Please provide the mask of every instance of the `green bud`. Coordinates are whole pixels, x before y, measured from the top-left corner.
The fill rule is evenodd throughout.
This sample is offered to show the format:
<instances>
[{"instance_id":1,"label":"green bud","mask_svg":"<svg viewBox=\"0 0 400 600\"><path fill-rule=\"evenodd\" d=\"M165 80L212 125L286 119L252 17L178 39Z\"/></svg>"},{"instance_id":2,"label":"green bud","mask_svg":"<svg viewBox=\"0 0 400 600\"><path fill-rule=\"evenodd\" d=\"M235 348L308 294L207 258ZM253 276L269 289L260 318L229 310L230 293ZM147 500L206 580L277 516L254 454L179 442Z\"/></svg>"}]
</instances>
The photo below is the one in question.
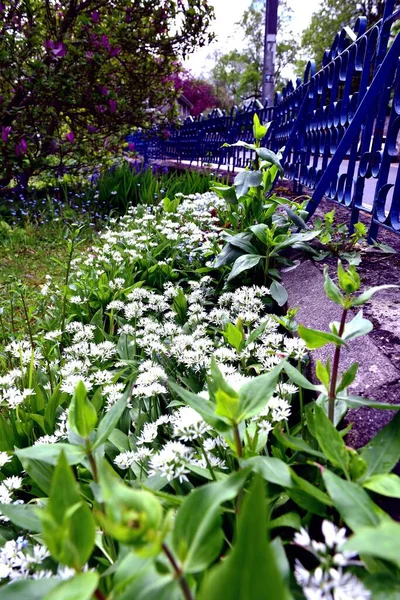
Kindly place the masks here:
<instances>
[{"instance_id":1,"label":"green bud","mask_svg":"<svg viewBox=\"0 0 400 600\"><path fill-rule=\"evenodd\" d=\"M347 271L343 268L341 261L339 259L338 264L338 273L339 287L347 294L351 294L357 291L360 287L360 278L358 274L354 265L350 265Z\"/></svg>"}]
</instances>

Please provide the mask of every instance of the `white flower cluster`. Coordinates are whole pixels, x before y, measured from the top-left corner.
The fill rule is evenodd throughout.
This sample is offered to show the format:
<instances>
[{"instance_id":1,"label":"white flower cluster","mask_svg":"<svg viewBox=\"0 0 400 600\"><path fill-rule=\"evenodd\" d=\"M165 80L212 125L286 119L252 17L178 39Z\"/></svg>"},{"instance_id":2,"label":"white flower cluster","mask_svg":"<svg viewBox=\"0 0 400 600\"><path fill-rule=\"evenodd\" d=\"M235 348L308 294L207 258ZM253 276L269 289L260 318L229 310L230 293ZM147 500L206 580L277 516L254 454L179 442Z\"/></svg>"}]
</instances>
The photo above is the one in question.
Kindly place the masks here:
<instances>
[{"instance_id":1,"label":"white flower cluster","mask_svg":"<svg viewBox=\"0 0 400 600\"><path fill-rule=\"evenodd\" d=\"M339 529L331 522L324 520L322 524L322 533L324 537L324 542L312 540L308 532L303 528L294 537L294 543L299 545L306 549L316 557L320 564L316 569L309 571L296 559L295 566L295 576L298 583L303 589L304 594L307 600L370 600L371 594L359 580L349 571L344 568L353 565L363 565L360 561L355 561L356 553L340 550L346 540L346 532L344 528Z\"/></svg>"}]
</instances>

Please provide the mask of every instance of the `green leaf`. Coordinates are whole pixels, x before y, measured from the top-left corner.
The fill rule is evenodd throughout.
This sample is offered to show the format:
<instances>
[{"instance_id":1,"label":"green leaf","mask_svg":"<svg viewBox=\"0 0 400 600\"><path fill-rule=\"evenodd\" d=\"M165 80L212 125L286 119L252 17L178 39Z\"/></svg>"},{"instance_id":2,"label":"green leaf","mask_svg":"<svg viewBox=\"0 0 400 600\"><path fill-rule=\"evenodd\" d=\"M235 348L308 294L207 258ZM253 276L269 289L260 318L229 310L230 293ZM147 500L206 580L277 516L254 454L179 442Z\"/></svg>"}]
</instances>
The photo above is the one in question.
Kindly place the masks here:
<instances>
[{"instance_id":1,"label":"green leaf","mask_svg":"<svg viewBox=\"0 0 400 600\"><path fill-rule=\"evenodd\" d=\"M258 116L257 113L254 113L253 120L253 134L254 138L256 141L260 141L266 134L268 130L268 126L264 125L261 124Z\"/></svg>"},{"instance_id":2,"label":"green leaf","mask_svg":"<svg viewBox=\"0 0 400 600\"><path fill-rule=\"evenodd\" d=\"M361 528L371 526L377 526L384 517L389 518L378 506L374 504L365 490L359 484L341 479L340 477L325 469L323 473L323 479L328 492L333 501L335 506L345 523L354 531L360 530Z\"/></svg>"},{"instance_id":3,"label":"green leaf","mask_svg":"<svg viewBox=\"0 0 400 600\"><path fill-rule=\"evenodd\" d=\"M266 534L268 528L263 481L260 477L256 477L249 493L246 497L239 515L237 537L233 549L226 558L205 575L197 600L246 600L250 599L265 600L286 600L290 597L277 566L274 554Z\"/></svg>"},{"instance_id":4,"label":"green leaf","mask_svg":"<svg viewBox=\"0 0 400 600\"><path fill-rule=\"evenodd\" d=\"M250 240L252 236L249 232L239 233L240 234L231 235L227 233L222 233L221 236L222 239L232 245L239 248L248 254L257 254L257 249L251 244Z\"/></svg>"},{"instance_id":5,"label":"green leaf","mask_svg":"<svg viewBox=\"0 0 400 600\"><path fill-rule=\"evenodd\" d=\"M399 288L400 286L396 285L381 285L379 286L375 286L366 291L359 295L356 299L352 301L352 306L358 306L364 304L369 301L372 296L376 293L383 290L393 288Z\"/></svg>"},{"instance_id":6,"label":"green leaf","mask_svg":"<svg viewBox=\"0 0 400 600\"><path fill-rule=\"evenodd\" d=\"M0 596L1 600L43 600L45 596L60 584L60 579L55 579L27 580L21 580L6 584L0 587Z\"/></svg>"},{"instance_id":7,"label":"green leaf","mask_svg":"<svg viewBox=\"0 0 400 600\"><path fill-rule=\"evenodd\" d=\"M85 573L80 573L76 575L71 579L64 581L45 595L43 600L91 600L92 597L98 585L99 579L99 574L92 572L87 572Z\"/></svg>"},{"instance_id":8,"label":"green leaf","mask_svg":"<svg viewBox=\"0 0 400 600\"><path fill-rule=\"evenodd\" d=\"M298 331L298 335L304 340L308 349L314 349L322 347L329 343L333 343L336 345L342 345L346 342L338 336L331 333L325 332L304 327L303 325L299 325Z\"/></svg>"},{"instance_id":9,"label":"green leaf","mask_svg":"<svg viewBox=\"0 0 400 600\"><path fill-rule=\"evenodd\" d=\"M251 187L257 187L261 184L262 180L262 171L250 171L246 170L239 173L236 176L234 180L234 185L236 189L236 195L238 199L246 195Z\"/></svg>"},{"instance_id":10,"label":"green leaf","mask_svg":"<svg viewBox=\"0 0 400 600\"><path fill-rule=\"evenodd\" d=\"M243 418L248 419L258 414L266 405L275 391L279 375L283 367L282 363L276 366L269 372L254 378L250 381L242 386L239 391L240 407L240 411L243 415Z\"/></svg>"},{"instance_id":11,"label":"green leaf","mask_svg":"<svg viewBox=\"0 0 400 600\"><path fill-rule=\"evenodd\" d=\"M393 404L381 402L371 399L367 399L360 396L338 396L338 399L346 403L349 407L354 408L359 408L365 406L370 408L374 408L382 410L400 410L400 404Z\"/></svg>"},{"instance_id":12,"label":"green leaf","mask_svg":"<svg viewBox=\"0 0 400 600\"><path fill-rule=\"evenodd\" d=\"M201 415L204 420L218 431L221 432L228 430L230 426L221 419L215 414L215 405L208 401L204 398L193 393L180 386L174 382L168 380L168 386L188 405Z\"/></svg>"},{"instance_id":13,"label":"green leaf","mask_svg":"<svg viewBox=\"0 0 400 600\"><path fill-rule=\"evenodd\" d=\"M288 362L285 361L283 364L283 369L287 374L292 382L299 386L299 387L313 391L321 391L322 387L314 384L308 381L297 368L293 366Z\"/></svg>"},{"instance_id":14,"label":"green leaf","mask_svg":"<svg viewBox=\"0 0 400 600\"><path fill-rule=\"evenodd\" d=\"M173 534L173 545L185 573L192 573L203 571L218 557L223 543L224 536L221 527L221 512L220 508L223 503L230 500L234 500L242 488L249 474L249 469L245 469L232 475L220 482L207 484L193 491L186 497L177 514Z\"/></svg>"},{"instance_id":15,"label":"green leaf","mask_svg":"<svg viewBox=\"0 0 400 600\"><path fill-rule=\"evenodd\" d=\"M287 292L284 286L280 283L276 281L273 281L270 287L270 293L272 297L277 303L280 307L285 305L286 301L287 303L288 296Z\"/></svg>"},{"instance_id":16,"label":"green leaf","mask_svg":"<svg viewBox=\"0 0 400 600\"><path fill-rule=\"evenodd\" d=\"M315 434L320 447L331 464L341 469L347 477L349 476L350 458L349 453L347 452L345 444L340 434L331 422L322 408L316 404L315 407L315 417L314 422L315 430Z\"/></svg>"},{"instance_id":17,"label":"green leaf","mask_svg":"<svg viewBox=\"0 0 400 600\"><path fill-rule=\"evenodd\" d=\"M88 505L82 499L71 468L68 464L65 454L61 453L54 473L50 496L46 508L39 512L42 523L44 540L54 559L68 566L78 569L82 568L90 557L95 544L95 523Z\"/></svg>"},{"instance_id":18,"label":"green leaf","mask_svg":"<svg viewBox=\"0 0 400 600\"><path fill-rule=\"evenodd\" d=\"M16 449L15 453L19 459L38 460L55 466L56 464L62 451L67 458L68 464L73 465L80 463L86 456L85 450L81 447L65 443L58 443L56 444L40 444L21 449Z\"/></svg>"},{"instance_id":19,"label":"green leaf","mask_svg":"<svg viewBox=\"0 0 400 600\"><path fill-rule=\"evenodd\" d=\"M283 207L286 212L291 220L298 228L306 230L307 226L305 222L300 215L299 215L288 206L284 205Z\"/></svg>"},{"instance_id":20,"label":"green leaf","mask_svg":"<svg viewBox=\"0 0 400 600\"><path fill-rule=\"evenodd\" d=\"M116 426L122 414L126 407L127 402L125 398L120 398L116 403L112 405L111 409L108 411L100 422L96 435L95 439L92 446L93 450L98 447L106 441L107 441L110 435Z\"/></svg>"},{"instance_id":21,"label":"green leaf","mask_svg":"<svg viewBox=\"0 0 400 600\"><path fill-rule=\"evenodd\" d=\"M24 469L28 474L29 476L38 486L45 494L47 497L50 493L52 477L54 472L54 467L44 462L37 460L32 460L21 457L19 457L22 465Z\"/></svg>"},{"instance_id":22,"label":"green leaf","mask_svg":"<svg viewBox=\"0 0 400 600\"><path fill-rule=\"evenodd\" d=\"M216 258L215 261L215 267L219 268L219 267L231 264L239 257L243 255L243 251L229 243L227 243Z\"/></svg>"},{"instance_id":23,"label":"green leaf","mask_svg":"<svg viewBox=\"0 0 400 600\"><path fill-rule=\"evenodd\" d=\"M0 451L13 452L14 450L14 446L18 445L18 440L15 439L12 428L6 421L3 415L0 412Z\"/></svg>"},{"instance_id":24,"label":"green leaf","mask_svg":"<svg viewBox=\"0 0 400 600\"><path fill-rule=\"evenodd\" d=\"M244 271L252 268L259 264L259 263L263 256L251 254L246 254L238 257L235 261L232 270L228 276L227 281L232 280Z\"/></svg>"},{"instance_id":25,"label":"green leaf","mask_svg":"<svg viewBox=\"0 0 400 600\"><path fill-rule=\"evenodd\" d=\"M243 418L241 415L240 407L239 396L236 392L231 393L231 394L222 389L217 389L215 393L216 401L216 407L215 414L227 420L228 423L239 423Z\"/></svg>"},{"instance_id":26,"label":"green leaf","mask_svg":"<svg viewBox=\"0 0 400 600\"><path fill-rule=\"evenodd\" d=\"M244 342L244 337L243 332L231 323L228 323L225 330L224 335L229 344L235 348L239 352L242 346L243 340Z\"/></svg>"},{"instance_id":27,"label":"green leaf","mask_svg":"<svg viewBox=\"0 0 400 600\"><path fill-rule=\"evenodd\" d=\"M322 382L326 389L327 390L329 390L330 380L330 374L328 370L322 363L318 358L316 365L316 375L318 379Z\"/></svg>"},{"instance_id":28,"label":"green leaf","mask_svg":"<svg viewBox=\"0 0 400 600\"><path fill-rule=\"evenodd\" d=\"M97 414L95 409L91 402L87 398L87 391L83 382L79 381L74 391L68 413L68 419L71 429L83 438L87 438L91 434L95 427L97 422Z\"/></svg>"},{"instance_id":29,"label":"green leaf","mask_svg":"<svg viewBox=\"0 0 400 600\"><path fill-rule=\"evenodd\" d=\"M400 524L393 521L391 522L383 522L374 527L365 527L356 532L343 546L343 550L354 551L361 555L365 555L377 557L391 562L400 568Z\"/></svg>"},{"instance_id":30,"label":"green leaf","mask_svg":"<svg viewBox=\"0 0 400 600\"><path fill-rule=\"evenodd\" d=\"M343 340L346 341L360 337L369 333L373 328L373 324L368 320L363 318L361 310L350 322L346 323L344 329L342 337Z\"/></svg>"},{"instance_id":31,"label":"green leaf","mask_svg":"<svg viewBox=\"0 0 400 600\"><path fill-rule=\"evenodd\" d=\"M381 495L396 498L400 498L400 477L395 474L391 473L389 474L382 474L374 475L367 480L363 482L363 487Z\"/></svg>"},{"instance_id":32,"label":"green leaf","mask_svg":"<svg viewBox=\"0 0 400 600\"><path fill-rule=\"evenodd\" d=\"M324 269L324 289L326 294L328 298L337 304L343 306L344 297L334 282L329 276L327 265Z\"/></svg>"},{"instance_id":33,"label":"green leaf","mask_svg":"<svg viewBox=\"0 0 400 600\"><path fill-rule=\"evenodd\" d=\"M305 441L302 438L284 434L279 423L275 427L273 432L276 438L284 447L292 449L298 452L302 452L316 457L319 459L324 459L325 455L317 450L316 450Z\"/></svg>"},{"instance_id":34,"label":"green leaf","mask_svg":"<svg viewBox=\"0 0 400 600\"><path fill-rule=\"evenodd\" d=\"M283 168L280 162L278 155L276 154L272 151L264 147L259 147L261 148L256 148L256 152L259 157L263 160L267 161L276 166L281 173L283 173Z\"/></svg>"},{"instance_id":35,"label":"green leaf","mask_svg":"<svg viewBox=\"0 0 400 600\"><path fill-rule=\"evenodd\" d=\"M278 458L263 456L256 456L242 462L241 465L245 467L251 467L253 472L258 473L265 480L269 482L280 486L284 488L289 488L294 487L291 475L291 471L287 464Z\"/></svg>"},{"instance_id":36,"label":"green leaf","mask_svg":"<svg viewBox=\"0 0 400 600\"><path fill-rule=\"evenodd\" d=\"M222 198L229 204L237 204L238 200L236 195L235 186L227 186L215 185L210 187L210 191L215 192L218 196Z\"/></svg>"},{"instance_id":37,"label":"green leaf","mask_svg":"<svg viewBox=\"0 0 400 600\"><path fill-rule=\"evenodd\" d=\"M244 147L248 149L255 150L255 146L254 144L250 144L246 142L240 140L232 144L225 143L221 146L224 147Z\"/></svg>"},{"instance_id":38,"label":"green leaf","mask_svg":"<svg viewBox=\"0 0 400 600\"><path fill-rule=\"evenodd\" d=\"M358 290L360 286L360 278L356 270L354 265L350 265L347 271L344 269L340 260L338 260L338 269L337 271L338 275L339 287L348 294L352 294Z\"/></svg>"},{"instance_id":39,"label":"green leaf","mask_svg":"<svg viewBox=\"0 0 400 600\"><path fill-rule=\"evenodd\" d=\"M0 504L0 513L7 517L12 523L22 529L24 529L30 532L40 533L42 529L41 521L37 515L37 508L32 505L26 504L27 505L9 504Z\"/></svg>"},{"instance_id":40,"label":"green leaf","mask_svg":"<svg viewBox=\"0 0 400 600\"><path fill-rule=\"evenodd\" d=\"M367 464L367 471L365 477L367 479L373 475L390 473L400 458L400 413L397 413L395 417L383 428L377 434L361 451L361 455Z\"/></svg>"},{"instance_id":41,"label":"green leaf","mask_svg":"<svg viewBox=\"0 0 400 600\"><path fill-rule=\"evenodd\" d=\"M353 382L354 381L357 374L359 363L357 362L351 365L348 370L345 371L342 376L341 381L339 385L336 390L336 395L348 388Z\"/></svg>"},{"instance_id":42,"label":"green leaf","mask_svg":"<svg viewBox=\"0 0 400 600\"><path fill-rule=\"evenodd\" d=\"M299 531L302 525L300 515L296 512L288 512L279 517L275 519L271 520L269 526L271 530L274 529L284 527L288 527Z\"/></svg>"},{"instance_id":43,"label":"green leaf","mask_svg":"<svg viewBox=\"0 0 400 600\"><path fill-rule=\"evenodd\" d=\"M260 241L264 244L266 244L267 237L267 233L269 229L267 225L263 223L259 223L249 227L249 228Z\"/></svg>"}]
</instances>

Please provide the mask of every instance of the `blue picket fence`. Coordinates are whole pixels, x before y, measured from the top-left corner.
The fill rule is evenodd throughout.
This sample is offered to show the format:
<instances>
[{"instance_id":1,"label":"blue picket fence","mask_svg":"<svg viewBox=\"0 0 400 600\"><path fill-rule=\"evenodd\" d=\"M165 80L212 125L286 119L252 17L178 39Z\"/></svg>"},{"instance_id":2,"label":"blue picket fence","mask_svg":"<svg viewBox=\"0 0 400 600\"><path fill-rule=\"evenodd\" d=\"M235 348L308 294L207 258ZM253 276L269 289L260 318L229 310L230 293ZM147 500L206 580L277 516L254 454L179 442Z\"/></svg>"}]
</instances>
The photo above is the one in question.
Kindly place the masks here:
<instances>
[{"instance_id":1,"label":"blue picket fence","mask_svg":"<svg viewBox=\"0 0 400 600\"><path fill-rule=\"evenodd\" d=\"M352 31L348 27L337 34L331 49L325 53L322 67L317 73L313 61L308 63L303 79L298 79L295 85L290 82L281 93L277 93L273 107L256 101L241 110L234 106L229 114L216 109L206 117L189 118L179 127L171 128L168 135L158 136L156 132L149 133L137 132L129 138L146 160L151 159L214 165L229 171L249 166L252 153L244 148L220 148L224 142L232 143L239 140L251 142L253 116L256 111L262 122L272 122L263 144L276 151L283 149L282 161L286 178L293 181L296 188L300 193L305 185L312 193L307 212L312 215L323 197L349 209L351 228L359 220L360 212L370 215L369 240L377 239L380 226L400 234L400 171L398 167L400 119L400 35L391 35L393 26L400 18L399 0L386 0L383 19L367 31L365 17L358 18Z\"/></svg>"}]
</instances>

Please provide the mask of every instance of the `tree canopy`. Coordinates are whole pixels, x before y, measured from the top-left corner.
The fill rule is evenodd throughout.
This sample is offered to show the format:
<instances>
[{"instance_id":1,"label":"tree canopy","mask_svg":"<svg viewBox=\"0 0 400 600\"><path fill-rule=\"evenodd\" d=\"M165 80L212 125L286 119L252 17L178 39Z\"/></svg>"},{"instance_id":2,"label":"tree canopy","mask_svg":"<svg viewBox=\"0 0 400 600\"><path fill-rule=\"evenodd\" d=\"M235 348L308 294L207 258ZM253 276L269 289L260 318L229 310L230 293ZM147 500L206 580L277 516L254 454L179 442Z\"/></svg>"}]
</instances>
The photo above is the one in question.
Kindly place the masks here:
<instances>
[{"instance_id":1,"label":"tree canopy","mask_svg":"<svg viewBox=\"0 0 400 600\"><path fill-rule=\"evenodd\" d=\"M206 32L214 13L207 0L2 0L0 6L0 188L8 185L15 175L23 172L26 178L44 168L58 174L100 161L102 155L112 150L134 126L144 127L170 119L176 95L172 76L178 69L179 60L195 48L208 42L212 36Z\"/></svg>"},{"instance_id":2,"label":"tree canopy","mask_svg":"<svg viewBox=\"0 0 400 600\"><path fill-rule=\"evenodd\" d=\"M318 67L321 66L323 57L325 50L329 50L334 40L336 34L345 26L354 26L355 22L358 17L363 15L367 17L368 28L372 26L382 18L385 4L385 0L337 0L321 0L321 6L313 15L309 27L304 30L302 37L302 48L307 59L314 59ZM395 4L400 5L399 0Z\"/></svg>"},{"instance_id":3,"label":"tree canopy","mask_svg":"<svg viewBox=\"0 0 400 600\"><path fill-rule=\"evenodd\" d=\"M252 0L249 7L244 13L238 25L245 41L244 51L234 50L224 54L217 55L212 73L213 81L219 97L227 89L232 101L238 104L250 98L261 98L262 94L263 61L265 16L265 0ZM292 10L285 0L279 2L277 47L275 69L275 79L277 88L283 84L282 72L286 65L290 64L295 60L298 49L298 45L292 32L290 25Z\"/></svg>"}]
</instances>

